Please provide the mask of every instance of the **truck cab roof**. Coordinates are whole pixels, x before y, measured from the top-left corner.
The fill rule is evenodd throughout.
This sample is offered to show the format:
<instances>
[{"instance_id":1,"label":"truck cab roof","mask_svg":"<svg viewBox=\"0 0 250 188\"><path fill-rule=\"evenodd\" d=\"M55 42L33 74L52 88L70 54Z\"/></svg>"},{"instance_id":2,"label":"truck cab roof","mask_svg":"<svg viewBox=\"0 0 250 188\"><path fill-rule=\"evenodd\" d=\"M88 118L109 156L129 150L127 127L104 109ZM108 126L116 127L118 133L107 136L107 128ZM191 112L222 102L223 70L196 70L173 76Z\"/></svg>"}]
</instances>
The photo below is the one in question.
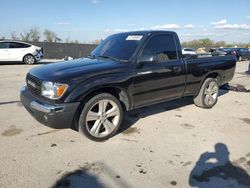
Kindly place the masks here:
<instances>
[{"instance_id":1,"label":"truck cab roof","mask_svg":"<svg viewBox=\"0 0 250 188\"><path fill-rule=\"evenodd\" d=\"M172 31L158 30L145 30L141 31L140 30L136 31L122 32L125 34L135 35L139 35L154 34L163 34L161 33L168 34L176 34L176 32ZM121 34L120 32L119 34Z\"/></svg>"}]
</instances>

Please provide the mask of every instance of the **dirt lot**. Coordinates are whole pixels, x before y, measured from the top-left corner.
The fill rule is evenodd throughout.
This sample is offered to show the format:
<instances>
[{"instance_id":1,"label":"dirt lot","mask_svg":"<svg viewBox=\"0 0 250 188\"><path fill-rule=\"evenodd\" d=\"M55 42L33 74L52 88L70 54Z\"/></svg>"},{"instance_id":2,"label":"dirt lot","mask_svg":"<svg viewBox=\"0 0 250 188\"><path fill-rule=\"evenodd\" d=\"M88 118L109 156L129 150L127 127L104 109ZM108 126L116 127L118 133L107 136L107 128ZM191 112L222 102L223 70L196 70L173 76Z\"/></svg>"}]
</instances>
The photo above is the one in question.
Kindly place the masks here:
<instances>
[{"instance_id":1,"label":"dirt lot","mask_svg":"<svg viewBox=\"0 0 250 188\"><path fill-rule=\"evenodd\" d=\"M31 66L23 65L0 65L0 160L0 187L116 187L232 187L250 187L250 93L221 90L218 103L213 109L207 110L195 107L190 98L183 99L152 106L127 113L123 126L127 129L106 142L98 143L91 141L72 130L56 130L43 126L33 119L20 103L19 90L24 83L25 76L28 70L38 65ZM250 90L250 75L245 74L249 62L238 62L235 77L231 84L241 84Z\"/></svg>"}]
</instances>

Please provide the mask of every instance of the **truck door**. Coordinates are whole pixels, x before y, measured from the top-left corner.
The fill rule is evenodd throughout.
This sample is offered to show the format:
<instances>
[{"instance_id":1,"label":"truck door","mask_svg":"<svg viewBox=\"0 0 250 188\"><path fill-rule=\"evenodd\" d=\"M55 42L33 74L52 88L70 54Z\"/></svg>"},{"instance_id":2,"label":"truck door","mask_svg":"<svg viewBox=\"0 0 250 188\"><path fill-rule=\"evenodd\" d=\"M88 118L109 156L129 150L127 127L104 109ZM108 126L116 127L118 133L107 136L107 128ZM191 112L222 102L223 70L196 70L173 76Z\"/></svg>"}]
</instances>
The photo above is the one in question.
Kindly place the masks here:
<instances>
[{"instance_id":1,"label":"truck door","mask_svg":"<svg viewBox=\"0 0 250 188\"><path fill-rule=\"evenodd\" d=\"M171 34L158 34L152 36L145 45L140 54L138 60L138 64L135 73L133 84L132 98L133 98L134 107L139 107L144 105L162 101L169 99L177 98L181 97L184 91L185 87L185 67L184 63L181 58L178 58L175 37Z\"/></svg>"}]
</instances>

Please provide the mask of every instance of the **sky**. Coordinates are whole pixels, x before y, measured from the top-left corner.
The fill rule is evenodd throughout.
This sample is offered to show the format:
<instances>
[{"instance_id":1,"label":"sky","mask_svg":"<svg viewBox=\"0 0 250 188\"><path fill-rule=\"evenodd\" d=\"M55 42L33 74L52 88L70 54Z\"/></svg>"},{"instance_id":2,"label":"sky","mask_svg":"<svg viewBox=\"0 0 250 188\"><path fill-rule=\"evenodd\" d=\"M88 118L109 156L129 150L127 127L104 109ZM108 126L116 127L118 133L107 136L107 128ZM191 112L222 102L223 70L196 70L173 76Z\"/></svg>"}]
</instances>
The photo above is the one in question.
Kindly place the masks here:
<instances>
[{"instance_id":1,"label":"sky","mask_svg":"<svg viewBox=\"0 0 250 188\"><path fill-rule=\"evenodd\" d=\"M10 38L12 32L20 33L28 30L33 27L38 27L41 33L46 29L56 32L59 38L64 39L68 38L82 42L90 42L96 39L103 39L109 35L118 32L140 30L169 30L176 31L180 37L181 41L188 41L201 38L209 38L216 41L224 40L228 42L250 42L250 0L190 0L186 1L177 0L173 1L167 0L44 0L40 1L28 0L0 0L0 37Z\"/></svg>"}]
</instances>

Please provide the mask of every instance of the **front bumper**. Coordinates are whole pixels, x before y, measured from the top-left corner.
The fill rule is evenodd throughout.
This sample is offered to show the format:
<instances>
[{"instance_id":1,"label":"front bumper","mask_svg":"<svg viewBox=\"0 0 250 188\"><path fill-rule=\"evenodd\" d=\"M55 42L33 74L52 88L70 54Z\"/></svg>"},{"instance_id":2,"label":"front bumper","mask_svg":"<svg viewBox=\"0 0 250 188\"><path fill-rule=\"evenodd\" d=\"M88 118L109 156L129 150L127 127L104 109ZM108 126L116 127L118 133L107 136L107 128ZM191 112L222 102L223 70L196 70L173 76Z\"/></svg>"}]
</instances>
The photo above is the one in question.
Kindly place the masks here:
<instances>
[{"instance_id":1,"label":"front bumper","mask_svg":"<svg viewBox=\"0 0 250 188\"><path fill-rule=\"evenodd\" d=\"M78 108L80 103L79 102L73 103L54 104L50 104L46 101L44 100L38 99L35 95L28 91L27 87L26 86L21 89L20 97L22 103L27 110L36 120L45 125L52 128L58 129L67 128L71 128L73 124L73 119L76 112Z\"/></svg>"}]
</instances>

